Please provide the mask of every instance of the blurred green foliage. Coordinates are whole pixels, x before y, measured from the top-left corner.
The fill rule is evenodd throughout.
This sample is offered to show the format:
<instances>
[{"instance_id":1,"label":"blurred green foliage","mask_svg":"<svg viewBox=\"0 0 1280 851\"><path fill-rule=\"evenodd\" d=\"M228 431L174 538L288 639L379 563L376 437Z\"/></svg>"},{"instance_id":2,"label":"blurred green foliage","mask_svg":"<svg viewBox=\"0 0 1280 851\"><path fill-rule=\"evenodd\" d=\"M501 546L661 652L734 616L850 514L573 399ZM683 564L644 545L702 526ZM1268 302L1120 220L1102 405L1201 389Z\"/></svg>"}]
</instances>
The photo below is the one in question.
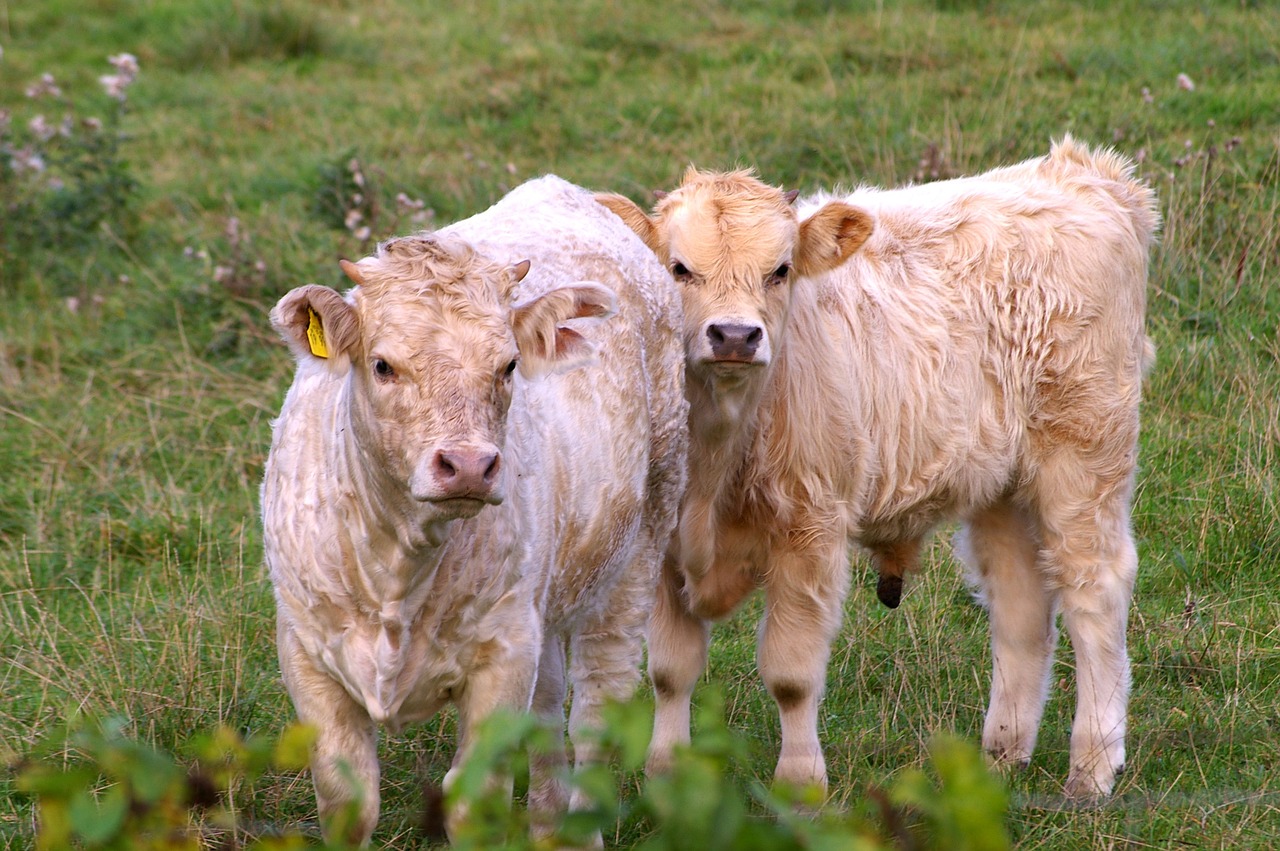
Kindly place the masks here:
<instances>
[{"instance_id":1,"label":"blurred green foliage","mask_svg":"<svg viewBox=\"0 0 1280 851\"><path fill-rule=\"evenodd\" d=\"M756 781L744 782L738 769L747 757L747 743L724 725L723 698L713 690L700 703L692 744L677 750L671 772L647 780L636 797L621 796L613 772L636 773L643 764L653 708L642 700L609 707L599 738L617 765L594 765L562 779L587 793L588 806L563 818L549 835L534 838L528 813L511 805L505 785L492 779L521 773L525 754L547 751L557 735L528 714L496 713L478 725L476 745L444 799L445 807L464 807L467 815L452 838L455 849L527 851L588 845L594 834L612 831L623 818L639 816L648 833L635 847L644 851L885 851L899 849L951 851L1003 851L1011 846L1006 829L1007 795L974 746L942 735L931 743L929 769L905 772L886 790L874 790L845 809L823 810L819 789L768 788ZM225 726L190 742L182 759L127 737L123 720L83 726L51 752L71 751L72 758L32 756L18 770L17 789L37 802L37 851L77 848L134 851L215 847L275 851L309 848L344 849L286 827L264 830L246 818L234 803L267 772L297 772L307 765L314 729L293 724L278 735L246 738ZM341 824L330 825L332 835L342 835Z\"/></svg>"}]
</instances>

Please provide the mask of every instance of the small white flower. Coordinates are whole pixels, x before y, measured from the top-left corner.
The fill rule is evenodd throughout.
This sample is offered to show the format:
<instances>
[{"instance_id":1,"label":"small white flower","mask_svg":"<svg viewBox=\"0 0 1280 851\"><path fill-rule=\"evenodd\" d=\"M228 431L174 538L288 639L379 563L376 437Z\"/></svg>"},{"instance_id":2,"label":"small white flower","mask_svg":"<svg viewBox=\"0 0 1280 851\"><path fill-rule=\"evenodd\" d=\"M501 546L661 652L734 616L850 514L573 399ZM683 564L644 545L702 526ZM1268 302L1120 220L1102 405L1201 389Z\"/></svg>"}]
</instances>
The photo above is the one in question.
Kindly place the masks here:
<instances>
[{"instance_id":1,"label":"small white flower","mask_svg":"<svg viewBox=\"0 0 1280 851\"><path fill-rule=\"evenodd\" d=\"M55 135L56 129L48 123L43 114L38 114L28 123L28 127L35 136L42 141L47 141Z\"/></svg>"},{"instance_id":2,"label":"small white flower","mask_svg":"<svg viewBox=\"0 0 1280 851\"><path fill-rule=\"evenodd\" d=\"M213 271L213 279L215 283L221 283L231 278L234 271L229 267L221 265L216 265Z\"/></svg>"},{"instance_id":3,"label":"small white flower","mask_svg":"<svg viewBox=\"0 0 1280 851\"><path fill-rule=\"evenodd\" d=\"M130 81L125 78L121 75L105 75L98 78L107 95L117 100L122 102L126 100L126 96L125 91L128 86Z\"/></svg>"},{"instance_id":4,"label":"small white flower","mask_svg":"<svg viewBox=\"0 0 1280 851\"><path fill-rule=\"evenodd\" d=\"M1150 91L1149 87L1143 87L1141 91L1142 99L1144 103L1150 104L1154 102L1154 98Z\"/></svg>"},{"instance_id":5,"label":"small white flower","mask_svg":"<svg viewBox=\"0 0 1280 851\"><path fill-rule=\"evenodd\" d=\"M358 209L352 209L345 215L344 224L347 229L354 231L363 219L363 215Z\"/></svg>"},{"instance_id":6,"label":"small white flower","mask_svg":"<svg viewBox=\"0 0 1280 851\"><path fill-rule=\"evenodd\" d=\"M60 88L58 87L52 74L48 73L43 73L39 81L27 87L25 91L27 97L33 99L45 96L54 97L59 97L62 93Z\"/></svg>"},{"instance_id":7,"label":"small white flower","mask_svg":"<svg viewBox=\"0 0 1280 851\"><path fill-rule=\"evenodd\" d=\"M102 130L103 124L99 118L95 117L89 117L82 120L86 128L92 132L99 132Z\"/></svg>"},{"instance_id":8,"label":"small white flower","mask_svg":"<svg viewBox=\"0 0 1280 851\"><path fill-rule=\"evenodd\" d=\"M64 302L68 311L74 314L78 312L80 305L80 298L72 296L65 299Z\"/></svg>"},{"instance_id":9,"label":"small white flower","mask_svg":"<svg viewBox=\"0 0 1280 851\"><path fill-rule=\"evenodd\" d=\"M126 77L130 83L137 77L139 70L139 65L135 55L128 53L123 53L108 57L108 61L117 71L121 76Z\"/></svg>"},{"instance_id":10,"label":"small white flower","mask_svg":"<svg viewBox=\"0 0 1280 851\"><path fill-rule=\"evenodd\" d=\"M412 211L419 211L423 210L425 206L425 202L420 199L412 199L403 192L399 192L396 197L397 210L402 213Z\"/></svg>"},{"instance_id":11,"label":"small white flower","mask_svg":"<svg viewBox=\"0 0 1280 851\"><path fill-rule=\"evenodd\" d=\"M45 162L38 152L28 146L21 149L13 150L11 158L11 164L14 172L20 173L24 171L31 171L37 173L43 172L46 167Z\"/></svg>"},{"instance_id":12,"label":"small white flower","mask_svg":"<svg viewBox=\"0 0 1280 851\"><path fill-rule=\"evenodd\" d=\"M371 235L371 231L370 227L366 226L354 231L353 235L358 239L362 241L368 240Z\"/></svg>"},{"instance_id":13,"label":"small white flower","mask_svg":"<svg viewBox=\"0 0 1280 851\"><path fill-rule=\"evenodd\" d=\"M1195 84L1187 74L1183 73L1179 73L1177 76L1176 81L1179 88L1186 91L1193 91L1195 88Z\"/></svg>"},{"instance_id":14,"label":"small white flower","mask_svg":"<svg viewBox=\"0 0 1280 851\"><path fill-rule=\"evenodd\" d=\"M358 158L351 158L347 164L347 170L351 173L352 181L357 187L365 187L365 179L360 166Z\"/></svg>"},{"instance_id":15,"label":"small white flower","mask_svg":"<svg viewBox=\"0 0 1280 851\"><path fill-rule=\"evenodd\" d=\"M113 98L122 102L126 99L125 91L136 78L139 70L137 59L131 54L123 53L108 57L109 63L115 68L117 73L99 77L99 81L108 95Z\"/></svg>"}]
</instances>

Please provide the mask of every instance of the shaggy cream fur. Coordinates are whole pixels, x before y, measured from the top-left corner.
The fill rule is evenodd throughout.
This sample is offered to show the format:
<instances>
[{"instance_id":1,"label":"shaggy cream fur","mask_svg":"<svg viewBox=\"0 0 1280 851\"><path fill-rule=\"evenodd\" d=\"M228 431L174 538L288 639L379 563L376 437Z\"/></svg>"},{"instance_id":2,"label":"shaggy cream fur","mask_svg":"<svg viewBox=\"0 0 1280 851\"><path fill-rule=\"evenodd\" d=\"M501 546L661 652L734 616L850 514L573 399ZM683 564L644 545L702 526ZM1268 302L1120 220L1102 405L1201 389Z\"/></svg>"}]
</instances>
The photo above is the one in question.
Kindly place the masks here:
<instances>
[{"instance_id":1,"label":"shaggy cream fur","mask_svg":"<svg viewBox=\"0 0 1280 851\"><path fill-rule=\"evenodd\" d=\"M1092 150L1066 137L1047 156L978 176L888 191L866 188L799 201L745 173L707 174L693 170L649 215L621 196L596 196L645 240L682 285L691 434L690 481L649 631L650 670L659 702L649 765L660 769L689 734L689 696L705 664L710 619L723 617L757 586L767 595L758 651L758 670L779 706L783 730L778 779L826 784L826 772L816 724L828 656L849 582L847 544L866 546L881 575L879 597L893 607L926 534L948 517L964 521L959 547L990 610L995 668L983 744L999 761L1029 760L1047 694L1059 610L1076 651L1078 696L1066 790L1077 797L1108 793L1122 764L1129 674L1124 631L1137 562L1129 518L1136 460L1140 387L1155 353L1143 330L1148 255L1158 224L1154 194L1133 178L1133 165L1113 152Z\"/></svg>"}]
</instances>

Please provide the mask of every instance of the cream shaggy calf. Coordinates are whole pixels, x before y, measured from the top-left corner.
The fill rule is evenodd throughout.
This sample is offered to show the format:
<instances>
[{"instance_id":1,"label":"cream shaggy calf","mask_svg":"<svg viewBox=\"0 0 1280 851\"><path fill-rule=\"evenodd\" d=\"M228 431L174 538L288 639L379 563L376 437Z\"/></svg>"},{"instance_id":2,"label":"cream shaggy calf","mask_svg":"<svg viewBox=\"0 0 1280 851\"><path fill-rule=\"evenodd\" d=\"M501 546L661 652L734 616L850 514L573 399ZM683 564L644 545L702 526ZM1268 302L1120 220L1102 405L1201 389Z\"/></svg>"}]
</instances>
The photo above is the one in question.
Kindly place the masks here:
<instances>
[{"instance_id":1,"label":"cream shaggy calf","mask_svg":"<svg viewBox=\"0 0 1280 851\"><path fill-rule=\"evenodd\" d=\"M344 297L327 287L303 286L282 297L271 318L298 360L296 375L275 428L262 491L266 557L277 600L279 653L284 679L299 716L320 730L312 769L322 820L361 795L360 817L349 838L367 842L379 813L377 725L394 730L431 717L448 702L459 707L460 744L446 787L466 757L476 723L499 707L540 712L563 725L566 679L574 686L570 731L578 763L596 758L583 730L597 725L603 701L628 697L638 680L644 627L685 479L687 405L683 397L679 298L668 275L641 242L582 190L549 176L525 185L485 213L442 230L387 241L370 257L342 266L357 286ZM566 761L562 753L535 762L530 806L546 815L568 803L553 769Z\"/></svg>"},{"instance_id":2,"label":"cream shaggy calf","mask_svg":"<svg viewBox=\"0 0 1280 851\"><path fill-rule=\"evenodd\" d=\"M652 217L621 196L596 196L644 239L682 286L690 418L690 480L649 633L650 672L658 700L650 767L660 769L689 734L689 698L706 661L710 620L725 617L757 586L767 595L758 648L758 670L780 709L782 740L777 779L826 785L826 770L815 721L849 580L848 542L867 547L880 574L879 598L896 607L904 572L915 563L923 539L941 520L963 520L959 547L990 610L994 671L983 742L997 760L1024 764L1031 756L1044 706L1060 611L1076 653L1078 698L1066 791L1075 797L1109 793L1125 758L1124 736L1130 676L1124 633L1137 563L1130 525L1142 378L1155 353L1143 329L1148 256L1158 222L1153 193L1133 178L1133 165L1112 152L1091 150L1067 138L1047 156L983 175L890 191L868 189L800 201L742 172L715 174L689 170L681 187L659 200Z\"/></svg>"}]
</instances>

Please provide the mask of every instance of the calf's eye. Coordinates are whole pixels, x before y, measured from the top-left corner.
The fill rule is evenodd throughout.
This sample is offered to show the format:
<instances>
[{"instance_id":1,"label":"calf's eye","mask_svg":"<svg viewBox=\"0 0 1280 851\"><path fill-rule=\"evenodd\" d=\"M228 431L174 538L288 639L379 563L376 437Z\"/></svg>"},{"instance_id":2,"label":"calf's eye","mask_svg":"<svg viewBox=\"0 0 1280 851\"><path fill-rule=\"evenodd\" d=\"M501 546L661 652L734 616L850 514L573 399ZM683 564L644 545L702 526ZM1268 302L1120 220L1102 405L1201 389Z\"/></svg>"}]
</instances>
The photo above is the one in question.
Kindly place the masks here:
<instances>
[{"instance_id":1,"label":"calf's eye","mask_svg":"<svg viewBox=\"0 0 1280 851\"><path fill-rule=\"evenodd\" d=\"M771 274L768 283L772 285L776 285L786 281L791 272L791 266L785 263L776 268Z\"/></svg>"},{"instance_id":2,"label":"calf's eye","mask_svg":"<svg viewBox=\"0 0 1280 851\"><path fill-rule=\"evenodd\" d=\"M395 371L388 362L381 358L375 358L373 361L373 370L378 379L385 381L395 378Z\"/></svg>"},{"instance_id":3,"label":"calf's eye","mask_svg":"<svg viewBox=\"0 0 1280 851\"><path fill-rule=\"evenodd\" d=\"M671 269L672 275L678 280L686 280L691 277L691 273L685 265L677 261L673 265Z\"/></svg>"},{"instance_id":4,"label":"calf's eye","mask_svg":"<svg viewBox=\"0 0 1280 851\"><path fill-rule=\"evenodd\" d=\"M502 374L504 378L511 378L517 367L517 360L513 358L505 367Z\"/></svg>"}]
</instances>

